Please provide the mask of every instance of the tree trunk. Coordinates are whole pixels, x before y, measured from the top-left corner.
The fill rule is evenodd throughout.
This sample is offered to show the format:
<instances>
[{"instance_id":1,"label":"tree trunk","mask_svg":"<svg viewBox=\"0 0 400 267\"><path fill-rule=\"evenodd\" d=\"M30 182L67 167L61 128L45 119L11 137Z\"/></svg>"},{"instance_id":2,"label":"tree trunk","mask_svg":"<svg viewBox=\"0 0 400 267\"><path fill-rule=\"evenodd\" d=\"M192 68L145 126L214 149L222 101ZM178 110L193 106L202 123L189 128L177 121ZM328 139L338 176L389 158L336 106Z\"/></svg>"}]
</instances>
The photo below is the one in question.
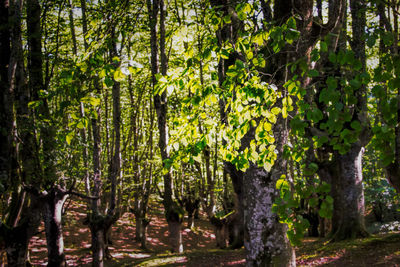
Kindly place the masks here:
<instances>
[{"instance_id":1,"label":"tree trunk","mask_svg":"<svg viewBox=\"0 0 400 267\"><path fill-rule=\"evenodd\" d=\"M334 181L337 192L337 199L334 199L334 208L337 213L337 218L333 222L333 235L332 240L336 241L350 238L361 237L365 237L369 235L365 228L364 219L364 198L362 180L362 157L364 152L364 148L368 143L370 139L370 135L369 122L367 116L367 97L366 86L364 84L354 93L357 98L357 102L353 116L359 120L363 127L362 131L357 142L352 144L348 152L344 155L336 154L339 171L338 176ZM352 38L351 47L354 52L355 56L362 64L362 71L366 71L366 56L364 35L366 23L366 2L363 0L350 0L350 6L352 21Z\"/></svg>"},{"instance_id":2,"label":"tree trunk","mask_svg":"<svg viewBox=\"0 0 400 267\"><path fill-rule=\"evenodd\" d=\"M235 166L231 163L225 162L224 166L228 172L231 178L235 194L234 195L234 207L235 213L229 218L228 222L229 240L229 244L232 249L236 249L242 247L244 244L244 203L243 180L243 172L236 170Z\"/></svg>"},{"instance_id":3,"label":"tree trunk","mask_svg":"<svg viewBox=\"0 0 400 267\"><path fill-rule=\"evenodd\" d=\"M9 79L9 66L11 54L10 35L10 29L11 25L9 22L9 7L6 3L6 1L2 1L0 5L0 29L0 50L2 54L0 58L0 124L3 130L0 133L0 147L2 148L0 151L0 176L3 181L7 181L9 183L11 176L12 161L16 161L15 149L12 149L14 136L14 123L15 119L13 113L13 93L10 86ZM8 188L2 188L4 191Z\"/></svg>"},{"instance_id":4,"label":"tree trunk","mask_svg":"<svg viewBox=\"0 0 400 267\"><path fill-rule=\"evenodd\" d=\"M181 227L182 221L180 220L173 220L169 219L168 222L169 239L171 246L171 251L174 253L182 253L183 251L182 236L181 231Z\"/></svg>"},{"instance_id":5,"label":"tree trunk","mask_svg":"<svg viewBox=\"0 0 400 267\"><path fill-rule=\"evenodd\" d=\"M161 75L166 75L168 64L165 52L165 19L164 0L147 0L147 4L149 15L151 50L151 67L153 91L157 83L156 74L159 74L158 59L157 30L156 31L158 11L160 10L160 41ZM182 239L180 230L181 226L183 213L181 210L173 200L172 195L172 179L171 174L169 171L163 176L164 180L164 198L163 202L165 210L169 231L169 237L171 244L171 248L173 252L182 252L183 250ZM154 97L154 106L156 111L158 124L159 136L159 146L164 167L167 160L169 160L169 155L167 150L168 142L167 112L168 108L168 101L166 91L164 91L161 95L157 94Z\"/></svg>"},{"instance_id":6,"label":"tree trunk","mask_svg":"<svg viewBox=\"0 0 400 267\"><path fill-rule=\"evenodd\" d=\"M7 253L7 260L8 266L23 267L30 266L29 262L27 261L28 257L28 246L30 238L26 234L25 230L18 228L10 230L8 236L9 240L6 240L5 245L5 249Z\"/></svg>"},{"instance_id":7,"label":"tree trunk","mask_svg":"<svg viewBox=\"0 0 400 267\"><path fill-rule=\"evenodd\" d=\"M5 250L7 254L7 258L8 266L13 266L20 267L31 266L29 262L28 252L28 248L29 242L32 236L36 233L40 223L41 219L41 211L40 200L35 196L31 195L29 200L23 201L20 203L23 207L22 214L23 222L19 221L12 222L11 226L5 225L0 222L0 233L5 243Z\"/></svg>"},{"instance_id":8,"label":"tree trunk","mask_svg":"<svg viewBox=\"0 0 400 267\"><path fill-rule=\"evenodd\" d=\"M194 228L194 212L190 212L192 213L188 213L187 228L190 229Z\"/></svg>"},{"instance_id":9,"label":"tree trunk","mask_svg":"<svg viewBox=\"0 0 400 267\"><path fill-rule=\"evenodd\" d=\"M279 222L278 215L272 211L272 206L275 198L280 193L275 189L275 185L280 176L280 173L273 173L269 174L262 168L253 165L245 172L245 177L246 181L245 186L246 197L245 204L246 208L245 213L245 236L246 262L247 266L296 266L294 252L286 236L287 226Z\"/></svg>"},{"instance_id":10,"label":"tree trunk","mask_svg":"<svg viewBox=\"0 0 400 267\"><path fill-rule=\"evenodd\" d=\"M147 228L149 224L149 220L141 215L137 214L135 214L136 227L135 232L135 240L139 242L140 242L142 250L143 249L147 249Z\"/></svg>"},{"instance_id":11,"label":"tree trunk","mask_svg":"<svg viewBox=\"0 0 400 267\"><path fill-rule=\"evenodd\" d=\"M227 247L228 233L228 229L227 220L228 219L224 218L221 219L214 216L210 218L210 221L213 226L214 226L216 239L216 246L221 249L223 249Z\"/></svg>"},{"instance_id":12,"label":"tree trunk","mask_svg":"<svg viewBox=\"0 0 400 267\"><path fill-rule=\"evenodd\" d=\"M338 189L335 195L337 196L334 200L334 209L337 217L333 221L333 232L332 240L337 241L351 238L364 237L369 235L365 228L364 219L364 198L362 180L362 159L364 148L354 143L348 153L344 155L338 155L337 160L339 171L338 179L334 179L335 187Z\"/></svg>"},{"instance_id":13,"label":"tree trunk","mask_svg":"<svg viewBox=\"0 0 400 267\"><path fill-rule=\"evenodd\" d=\"M64 245L62 227L62 208L68 196L63 189L59 188L53 188L47 196L46 196L44 204L44 215L43 213L45 228L46 235L48 254L48 266L52 266L57 267L66 266L65 256L64 251Z\"/></svg>"},{"instance_id":14,"label":"tree trunk","mask_svg":"<svg viewBox=\"0 0 400 267\"><path fill-rule=\"evenodd\" d=\"M99 217L93 216L90 223L91 236L92 250L92 255L93 259L92 266L95 267L104 267L105 249L104 232L104 228L102 224L102 217Z\"/></svg>"}]
</instances>

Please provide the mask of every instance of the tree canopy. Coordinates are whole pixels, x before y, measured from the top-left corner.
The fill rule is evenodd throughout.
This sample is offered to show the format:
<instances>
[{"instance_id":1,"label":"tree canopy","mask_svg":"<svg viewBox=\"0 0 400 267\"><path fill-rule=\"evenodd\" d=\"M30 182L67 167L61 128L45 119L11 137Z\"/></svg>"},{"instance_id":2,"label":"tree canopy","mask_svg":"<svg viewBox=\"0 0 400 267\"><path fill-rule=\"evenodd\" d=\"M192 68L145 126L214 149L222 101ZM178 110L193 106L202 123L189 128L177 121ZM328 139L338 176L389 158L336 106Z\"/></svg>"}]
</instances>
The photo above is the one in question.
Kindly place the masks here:
<instances>
[{"instance_id":1,"label":"tree canopy","mask_svg":"<svg viewBox=\"0 0 400 267\"><path fill-rule=\"evenodd\" d=\"M43 220L47 240L48 266L66 266L62 226L70 198L85 203L86 225L91 231L92 266L104 266L104 259L111 257L112 227L128 211L135 215L135 240L147 249L147 229L150 223L149 206L161 204L168 226L169 247L175 253L183 253L182 230L187 215L187 227L194 229L196 216L206 216L213 228L218 248L245 248L247 266L296 266L294 246L299 246L304 235L326 237L333 242L347 239L369 237L364 217L372 212L378 221L384 220L386 202L393 208L398 204L397 193L400 189L400 109L399 0L252 0L134 0L130 1L42 0L3 0L0 6L0 110L1 131L0 172L0 247L5 249L9 266L24 266L29 259L28 245Z\"/></svg>"}]
</instances>

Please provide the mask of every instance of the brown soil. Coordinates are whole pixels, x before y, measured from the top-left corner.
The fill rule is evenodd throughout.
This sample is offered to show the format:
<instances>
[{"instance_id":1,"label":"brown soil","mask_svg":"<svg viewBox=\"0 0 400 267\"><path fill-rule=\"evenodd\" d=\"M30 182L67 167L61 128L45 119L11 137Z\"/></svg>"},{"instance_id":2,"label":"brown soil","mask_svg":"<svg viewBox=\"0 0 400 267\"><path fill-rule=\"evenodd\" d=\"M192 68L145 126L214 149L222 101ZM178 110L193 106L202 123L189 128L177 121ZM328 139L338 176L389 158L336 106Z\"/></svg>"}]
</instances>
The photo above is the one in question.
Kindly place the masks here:
<instances>
[{"instance_id":1,"label":"brown soil","mask_svg":"<svg viewBox=\"0 0 400 267\"><path fill-rule=\"evenodd\" d=\"M168 250L168 239L167 224L165 220L163 212L159 206L150 209L150 217L151 221L148 230L148 237L147 239L148 251L144 251L140 248L140 244L134 240L135 234L135 228L134 217L132 213L127 212L121 217L113 228L112 233L112 240L113 244L110 248L112 259L106 261L106 266L158 266L168 264L173 264L170 266L244 266L244 254L243 250L217 250L214 233L210 224L204 217L195 221L195 229L183 229L183 242L185 253L181 255L171 254ZM82 203L74 201L69 207L67 214L65 215L64 236L65 252L68 266L91 266L90 237L90 232L88 226L84 225L86 205ZM30 245L30 257L31 261L34 266L46 266L47 262L46 255L47 251L45 237L43 230L43 226L41 226L41 233L32 238Z\"/></svg>"},{"instance_id":2,"label":"brown soil","mask_svg":"<svg viewBox=\"0 0 400 267\"><path fill-rule=\"evenodd\" d=\"M224 250L216 249L215 237L210 223L203 217L195 222L195 229L183 229L183 239L185 254L173 254L168 251L167 225L161 207L158 205L150 209L151 222L148 229L148 251L141 250L140 245L134 240L135 228L133 214L126 212L113 228L112 237L113 244L110 248L112 259L106 261L105 266L197 266L203 267L212 266L245 266L245 260L244 249L236 250ZM400 233L390 233L392 234L377 235L369 238L333 243L329 243L325 240L313 238L306 238L301 247L296 249L297 261L298 266L400 266ZM65 216L64 233L65 252L68 266L91 266L90 239L90 231L84 223L86 206L84 203L73 201ZM46 266L47 260L47 249L42 225L39 233L30 241L30 258L34 266ZM4 251L0 252L0 267L4 261Z\"/></svg>"}]
</instances>

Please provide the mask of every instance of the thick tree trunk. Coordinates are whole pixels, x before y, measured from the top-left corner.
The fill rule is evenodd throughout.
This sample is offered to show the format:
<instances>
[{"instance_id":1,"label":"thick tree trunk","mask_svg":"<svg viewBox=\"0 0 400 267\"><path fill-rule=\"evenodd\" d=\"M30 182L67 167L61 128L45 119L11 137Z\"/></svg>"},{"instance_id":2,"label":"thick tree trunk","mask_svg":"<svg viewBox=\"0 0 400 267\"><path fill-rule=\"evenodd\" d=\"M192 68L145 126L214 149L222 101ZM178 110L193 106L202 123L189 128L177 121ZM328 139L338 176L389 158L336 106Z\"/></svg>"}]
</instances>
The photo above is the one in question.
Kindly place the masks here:
<instances>
[{"instance_id":1,"label":"thick tree trunk","mask_svg":"<svg viewBox=\"0 0 400 267\"><path fill-rule=\"evenodd\" d=\"M41 219L41 210L40 199L34 196L30 196L30 199L26 201L22 201L23 208L21 217L25 220L23 222L19 221L11 222L11 226L0 224L0 234L4 240L5 250L7 254L7 258L8 266L13 266L20 267L31 266L29 262L28 252L28 248L29 242L32 236L36 233L40 223Z\"/></svg>"},{"instance_id":2,"label":"thick tree trunk","mask_svg":"<svg viewBox=\"0 0 400 267\"><path fill-rule=\"evenodd\" d=\"M370 139L370 135L369 122L367 118L367 99L366 86L363 85L354 93L357 98L357 102L353 116L364 126L357 142L353 144L347 153L343 155L337 154L336 158L339 170L337 179L334 180L336 193L337 197L334 201L334 207L337 216L333 222L333 233L332 240L336 241L350 238L361 237L365 237L369 235L365 228L364 221L364 200L362 180L362 159L364 148L368 143ZM352 37L351 47L355 54L355 57L362 63L362 71L366 70L366 63L365 40L364 36L366 21L366 2L363 0L350 0L350 6L352 21Z\"/></svg>"},{"instance_id":3,"label":"thick tree trunk","mask_svg":"<svg viewBox=\"0 0 400 267\"><path fill-rule=\"evenodd\" d=\"M339 174L338 179L334 179L335 184L332 186L337 188L337 192L335 189L334 207L335 213L337 217L333 221L333 233L332 240L337 241L352 238L361 237L365 237L369 235L365 228L364 219L364 200L362 180L362 159L364 148L354 143L347 154L337 156L337 162L339 170Z\"/></svg>"},{"instance_id":4,"label":"thick tree trunk","mask_svg":"<svg viewBox=\"0 0 400 267\"><path fill-rule=\"evenodd\" d=\"M181 228L182 222L179 220L169 220L168 223L169 239L171 246L171 251L174 253L182 253L183 251L182 237Z\"/></svg>"},{"instance_id":5,"label":"thick tree trunk","mask_svg":"<svg viewBox=\"0 0 400 267\"><path fill-rule=\"evenodd\" d=\"M44 215L43 213L45 228L46 235L48 254L48 266L52 266L57 267L66 266L65 256L64 251L64 245L62 227L62 208L68 196L65 192L66 191L59 188L53 188L49 194L46 198L44 204Z\"/></svg>"},{"instance_id":6,"label":"thick tree trunk","mask_svg":"<svg viewBox=\"0 0 400 267\"><path fill-rule=\"evenodd\" d=\"M17 228L12 230L11 231L8 236L9 240L6 240L5 245L5 249L7 253L7 260L8 266L23 267L30 266L29 262L27 261L28 257L28 246L30 238L26 235L26 231Z\"/></svg>"},{"instance_id":7,"label":"thick tree trunk","mask_svg":"<svg viewBox=\"0 0 400 267\"><path fill-rule=\"evenodd\" d=\"M214 226L216 239L216 246L221 249L223 249L227 247L228 234L228 230L227 219L225 218L221 219L214 216L210 219L211 224Z\"/></svg>"},{"instance_id":8,"label":"thick tree trunk","mask_svg":"<svg viewBox=\"0 0 400 267\"><path fill-rule=\"evenodd\" d=\"M245 178L246 182L244 187L246 196L245 203L246 208L244 213L245 223L245 236L246 262L247 266L295 266L295 254L286 236L287 226L279 222L278 215L272 211L272 206L279 193L275 186L276 182L280 177L282 173L274 172L268 173L263 169L252 164L249 169L245 172Z\"/></svg>"}]
</instances>

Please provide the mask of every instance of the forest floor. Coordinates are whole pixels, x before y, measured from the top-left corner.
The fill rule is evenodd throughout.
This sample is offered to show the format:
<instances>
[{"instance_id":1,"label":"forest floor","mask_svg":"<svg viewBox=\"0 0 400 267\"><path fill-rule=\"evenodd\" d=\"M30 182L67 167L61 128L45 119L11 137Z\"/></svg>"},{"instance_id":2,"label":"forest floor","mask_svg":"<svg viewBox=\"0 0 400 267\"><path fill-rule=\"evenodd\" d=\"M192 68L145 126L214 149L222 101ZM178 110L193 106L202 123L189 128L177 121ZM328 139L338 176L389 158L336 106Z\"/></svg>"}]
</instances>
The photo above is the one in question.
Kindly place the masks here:
<instances>
[{"instance_id":1,"label":"forest floor","mask_svg":"<svg viewBox=\"0 0 400 267\"><path fill-rule=\"evenodd\" d=\"M135 230L133 214L126 212L113 228L112 237L113 244L110 248L112 259L106 261L105 266L197 266L203 267L212 266L245 266L244 249L236 250L224 250L216 249L215 237L210 223L204 218L195 221L195 230L183 229L183 241L185 253L179 255L168 252L167 225L162 212L159 208L153 207L150 211L151 222L148 229L148 251L140 250L140 246L134 239ZM297 266L400 266L400 232L393 233L375 235L365 239L359 239L336 243L329 243L324 240L316 238L305 238L302 247L296 248ZM65 215L64 236L65 250L68 266L91 266L90 245L90 233L88 227L83 224L86 216L85 212L85 204L73 201ZM30 258L34 266L46 266L46 243L42 225L41 232L30 241Z\"/></svg>"}]
</instances>

